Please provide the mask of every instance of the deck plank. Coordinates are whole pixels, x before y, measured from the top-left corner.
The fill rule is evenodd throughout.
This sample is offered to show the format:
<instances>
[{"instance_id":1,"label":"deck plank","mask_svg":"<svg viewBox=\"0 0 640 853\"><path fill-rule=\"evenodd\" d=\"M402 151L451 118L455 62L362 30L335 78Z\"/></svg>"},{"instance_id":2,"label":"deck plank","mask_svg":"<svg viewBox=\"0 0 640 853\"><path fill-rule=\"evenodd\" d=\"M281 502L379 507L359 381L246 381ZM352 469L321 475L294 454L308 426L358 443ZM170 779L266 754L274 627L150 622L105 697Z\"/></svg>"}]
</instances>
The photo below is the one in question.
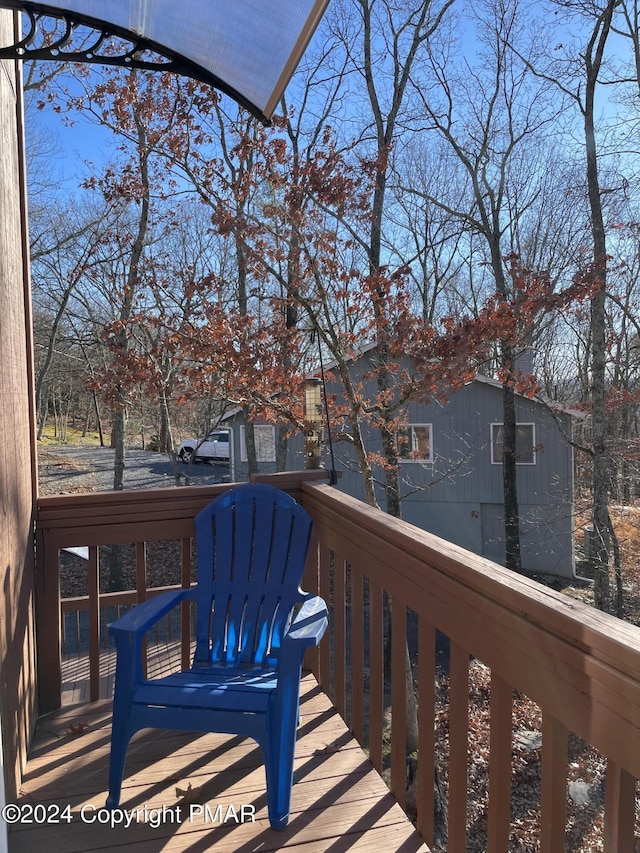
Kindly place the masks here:
<instances>
[{"instance_id":1,"label":"deck plank","mask_svg":"<svg viewBox=\"0 0 640 853\"><path fill-rule=\"evenodd\" d=\"M243 853L285 850L289 853L311 853L376 850L429 853L426 847L311 674L303 678L291 817L287 828L280 832L271 831L267 820L264 769L260 752L253 740L224 735L147 731L135 735L129 750L121 803L122 810L137 811L129 828L90 823L106 800L111 710L110 700L66 707L40 720L25 774L19 805L70 806L71 823L13 826L9 838L9 853L20 853L50 847L60 853L127 850L143 853L215 850L220 853ZM177 791L189 789L200 792L190 802L180 798ZM243 805L246 819L255 816L255 821L236 822Z\"/></svg>"},{"instance_id":2,"label":"deck plank","mask_svg":"<svg viewBox=\"0 0 640 853\"><path fill-rule=\"evenodd\" d=\"M62 705L64 706L90 702L90 686L89 657L85 654L68 654L62 658ZM163 677L180 668L181 646L179 641L149 643L147 654L147 674L149 678ZM116 659L115 648L100 648L100 698L110 698L113 694L115 677Z\"/></svg>"}]
</instances>

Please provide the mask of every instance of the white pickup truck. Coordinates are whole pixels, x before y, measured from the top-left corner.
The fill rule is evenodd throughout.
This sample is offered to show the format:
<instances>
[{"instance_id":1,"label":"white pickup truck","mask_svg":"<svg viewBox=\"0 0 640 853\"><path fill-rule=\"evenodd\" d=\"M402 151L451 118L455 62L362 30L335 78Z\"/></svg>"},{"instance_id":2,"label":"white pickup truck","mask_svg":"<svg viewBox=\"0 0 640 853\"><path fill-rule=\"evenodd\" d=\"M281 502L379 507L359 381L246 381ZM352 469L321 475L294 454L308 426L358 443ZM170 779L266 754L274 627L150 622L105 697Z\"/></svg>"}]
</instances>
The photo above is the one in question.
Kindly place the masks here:
<instances>
[{"instance_id":1,"label":"white pickup truck","mask_svg":"<svg viewBox=\"0 0 640 853\"><path fill-rule=\"evenodd\" d=\"M214 430L202 439L189 439L184 441L179 445L177 453L182 462L187 463L201 461L222 462L229 462L230 454L230 433L226 430Z\"/></svg>"}]
</instances>

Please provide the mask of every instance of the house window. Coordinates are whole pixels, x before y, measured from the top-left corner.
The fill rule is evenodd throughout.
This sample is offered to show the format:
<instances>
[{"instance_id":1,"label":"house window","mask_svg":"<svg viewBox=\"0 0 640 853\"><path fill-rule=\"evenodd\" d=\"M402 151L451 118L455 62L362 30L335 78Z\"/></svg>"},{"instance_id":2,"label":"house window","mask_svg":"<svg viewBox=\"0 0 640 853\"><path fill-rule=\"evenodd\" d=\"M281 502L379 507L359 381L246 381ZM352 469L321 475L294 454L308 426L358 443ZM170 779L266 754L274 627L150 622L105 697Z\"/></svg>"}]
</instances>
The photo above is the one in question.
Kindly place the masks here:
<instances>
[{"instance_id":1,"label":"house window","mask_svg":"<svg viewBox=\"0 0 640 853\"><path fill-rule=\"evenodd\" d=\"M532 465L536 463L535 439L535 425L532 423L520 423L516 425L516 464L527 464ZM502 423L495 423L491 425L491 444L492 464L502 464L503 458L503 434L504 432Z\"/></svg>"},{"instance_id":2,"label":"house window","mask_svg":"<svg viewBox=\"0 0 640 853\"><path fill-rule=\"evenodd\" d=\"M276 462L276 452L275 429L274 425L254 425L254 437L256 448L257 462ZM240 426L240 440L241 462L248 462L246 442L245 426Z\"/></svg>"},{"instance_id":3,"label":"house window","mask_svg":"<svg viewBox=\"0 0 640 853\"><path fill-rule=\"evenodd\" d=\"M432 424L409 424L406 429L399 434L398 439L398 455L401 462L433 462L432 431Z\"/></svg>"}]
</instances>

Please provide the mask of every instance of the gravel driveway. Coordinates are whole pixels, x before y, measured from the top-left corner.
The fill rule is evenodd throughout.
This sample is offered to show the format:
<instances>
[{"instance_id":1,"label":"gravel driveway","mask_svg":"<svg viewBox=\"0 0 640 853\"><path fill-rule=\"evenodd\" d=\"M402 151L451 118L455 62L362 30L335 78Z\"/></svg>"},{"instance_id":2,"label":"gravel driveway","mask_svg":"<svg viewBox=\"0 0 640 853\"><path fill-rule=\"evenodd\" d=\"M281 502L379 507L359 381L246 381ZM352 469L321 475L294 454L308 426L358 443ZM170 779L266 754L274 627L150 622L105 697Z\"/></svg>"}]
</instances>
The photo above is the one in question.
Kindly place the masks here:
<instances>
[{"instance_id":1,"label":"gravel driveway","mask_svg":"<svg viewBox=\"0 0 640 853\"><path fill-rule=\"evenodd\" d=\"M39 487L41 495L113 490L114 452L113 448L107 448L70 445L51 445L46 447L38 446L38 465ZM166 453L130 449L126 452L124 483L126 489L145 489L176 486L176 473L180 478L180 485L208 485L228 481L229 469L227 465L202 463L186 465L180 462L174 466Z\"/></svg>"}]
</instances>

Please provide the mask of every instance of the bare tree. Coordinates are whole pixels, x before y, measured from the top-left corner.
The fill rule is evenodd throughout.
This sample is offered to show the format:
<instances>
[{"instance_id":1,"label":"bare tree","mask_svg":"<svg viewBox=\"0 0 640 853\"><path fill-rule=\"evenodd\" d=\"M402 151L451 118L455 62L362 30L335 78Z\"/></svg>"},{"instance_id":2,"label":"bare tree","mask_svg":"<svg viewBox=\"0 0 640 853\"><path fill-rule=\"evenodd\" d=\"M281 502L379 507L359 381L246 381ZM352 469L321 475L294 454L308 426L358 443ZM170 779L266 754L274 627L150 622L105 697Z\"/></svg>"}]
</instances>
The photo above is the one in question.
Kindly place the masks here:
<instances>
[{"instance_id":1,"label":"bare tree","mask_svg":"<svg viewBox=\"0 0 640 853\"><path fill-rule=\"evenodd\" d=\"M527 66L542 79L553 83L562 94L572 100L582 116L586 182L590 225L591 259L587 273L593 281L594 293L591 302L589 331L590 339L590 395L592 428L593 504L593 519L596 547L594 556L595 566L594 601L599 610L609 611L611 603L610 588L611 526L609 514L609 501L611 485L611 458L607 430L607 332L606 313L607 291L607 247L598 131L596 97L602 83L607 59L606 50L616 13L622 5L622 0L560 0L554 4L560 23L581 34L581 44L576 53L572 43L567 50L559 43L560 57L537 57L537 62L527 62Z\"/></svg>"},{"instance_id":2,"label":"bare tree","mask_svg":"<svg viewBox=\"0 0 640 853\"><path fill-rule=\"evenodd\" d=\"M48 375L56 353L61 327L67 318L69 303L80 282L86 278L95 262L97 246L104 240L113 223L113 205L108 201L92 210L87 206L79 210L77 206L61 214L56 207L48 213L42 208L37 219L33 219L35 236L32 247L32 275L35 300L45 299L51 308L51 318L46 340L40 343L42 354L38 361L35 385L36 403L38 422L38 440L41 436L47 414L45 387Z\"/></svg>"},{"instance_id":3,"label":"bare tree","mask_svg":"<svg viewBox=\"0 0 640 853\"><path fill-rule=\"evenodd\" d=\"M527 66L519 60L510 47L520 28L521 4L497 1L476 5L474 21L481 51L478 64L465 60L459 65L451 61L452 52L429 51L430 70L440 86L431 91L418 90L431 126L447 144L457 164L466 174L468 191L455 206L448 199L433 193L428 186L421 190L411 187L404 188L409 192L420 192L426 204L437 205L483 239L496 296L507 303L513 298L512 287L504 259L513 251L517 223L534 202L539 192L542 163L532 156L533 147L543 138L547 127L557 114L543 85L537 85ZM503 422L504 438L503 471L505 522L506 565L517 571L521 570L519 520L516 471L515 361L518 342L506 338L500 343L499 360L503 381Z\"/></svg>"}]
</instances>

